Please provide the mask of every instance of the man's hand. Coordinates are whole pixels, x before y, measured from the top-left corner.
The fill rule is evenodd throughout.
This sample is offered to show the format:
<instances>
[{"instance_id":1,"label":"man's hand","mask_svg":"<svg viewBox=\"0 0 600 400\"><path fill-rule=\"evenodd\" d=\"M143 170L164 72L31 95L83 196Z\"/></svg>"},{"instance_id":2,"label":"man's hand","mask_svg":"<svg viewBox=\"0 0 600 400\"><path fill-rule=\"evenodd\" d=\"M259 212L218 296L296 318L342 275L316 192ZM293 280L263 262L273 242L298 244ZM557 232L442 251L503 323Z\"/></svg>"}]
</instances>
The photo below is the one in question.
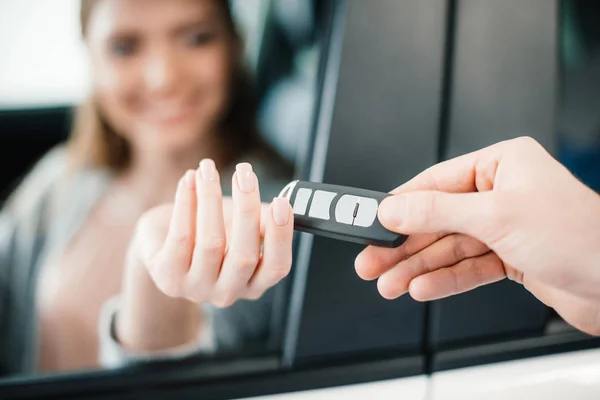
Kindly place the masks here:
<instances>
[{"instance_id":1,"label":"man's hand","mask_svg":"<svg viewBox=\"0 0 600 400\"><path fill-rule=\"evenodd\" d=\"M417 300L424 301L436 299L463 292L507 277L521 283L539 299L556 310L575 327L592 334L600 334L600 197L578 180L531 138L520 138L496 144L478 151L435 165L393 191L394 195L381 203L378 217L386 228L410 236L402 246L396 249L369 247L356 258L357 275L367 280L378 279L378 288L383 297L391 299L408 292Z\"/></svg>"}]
</instances>

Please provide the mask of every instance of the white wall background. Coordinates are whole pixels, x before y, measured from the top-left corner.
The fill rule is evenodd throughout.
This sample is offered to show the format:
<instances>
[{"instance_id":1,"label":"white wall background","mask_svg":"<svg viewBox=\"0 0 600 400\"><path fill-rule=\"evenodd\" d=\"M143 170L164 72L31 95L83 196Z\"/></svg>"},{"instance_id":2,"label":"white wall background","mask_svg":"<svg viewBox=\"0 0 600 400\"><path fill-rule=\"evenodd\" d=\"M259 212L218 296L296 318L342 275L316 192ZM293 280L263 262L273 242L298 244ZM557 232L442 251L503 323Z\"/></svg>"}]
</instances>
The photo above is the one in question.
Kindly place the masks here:
<instances>
[{"instance_id":1,"label":"white wall background","mask_svg":"<svg viewBox=\"0 0 600 400\"><path fill-rule=\"evenodd\" d=\"M0 108L72 104L82 99L86 95L88 81L82 42L80 38L78 17L79 7L79 0L0 0Z\"/></svg>"},{"instance_id":2,"label":"white wall background","mask_svg":"<svg viewBox=\"0 0 600 400\"><path fill-rule=\"evenodd\" d=\"M79 31L79 0L0 0L0 108L13 108L35 106L68 105L79 101L84 98L88 88L88 71L85 63L84 50ZM235 0L233 4L233 10L241 26L242 32L246 38L247 51L252 65L259 46L259 39L263 22L269 2L262 0Z\"/></svg>"}]
</instances>

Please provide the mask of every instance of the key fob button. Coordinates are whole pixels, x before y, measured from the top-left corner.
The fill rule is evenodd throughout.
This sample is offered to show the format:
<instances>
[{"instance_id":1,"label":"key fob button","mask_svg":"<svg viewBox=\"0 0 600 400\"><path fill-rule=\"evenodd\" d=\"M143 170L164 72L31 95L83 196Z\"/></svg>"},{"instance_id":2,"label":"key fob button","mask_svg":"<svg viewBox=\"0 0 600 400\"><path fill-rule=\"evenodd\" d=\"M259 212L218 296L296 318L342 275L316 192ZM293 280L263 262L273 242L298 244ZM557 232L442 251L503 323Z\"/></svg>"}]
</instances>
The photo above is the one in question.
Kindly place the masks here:
<instances>
[{"instance_id":1,"label":"key fob button","mask_svg":"<svg viewBox=\"0 0 600 400\"><path fill-rule=\"evenodd\" d=\"M335 218L337 222L345 224L352 225L354 218L353 214L358 200L358 196L350 195L343 195L338 201L336 205L335 212Z\"/></svg>"},{"instance_id":2,"label":"key fob button","mask_svg":"<svg viewBox=\"0 0 600 400\"><path fill-rule=\"evenodd\" d=\"M309 212L309 217L321 219L326 220L330 219L329 209L334 198L336 197L337 193L326 191L320 190L316 190L313 197Z\"/></svg>"},{"instance_id":3,"label":"key fob button","mask_svg":"<svg viewBox=\"0 0 600 400\"><path fill-rule=\"evenodd\" d=\"M373 223L377 217L378 203L374 198L359 197L358 202L359 206L354 221L354 226L366 227L370 227Z\"/></svg>"},{"instance_id":4,"label":"key fob button","mask_svg":"<svg viewBox=\"0 0 600 400\"><path fill-rule=\"evenodd\" d=\"M297 192L294 202L293 209L293 213L297 215L305 215L312 191L312 190L304 188L300 188Z\"/></svg>"}]
</instances>

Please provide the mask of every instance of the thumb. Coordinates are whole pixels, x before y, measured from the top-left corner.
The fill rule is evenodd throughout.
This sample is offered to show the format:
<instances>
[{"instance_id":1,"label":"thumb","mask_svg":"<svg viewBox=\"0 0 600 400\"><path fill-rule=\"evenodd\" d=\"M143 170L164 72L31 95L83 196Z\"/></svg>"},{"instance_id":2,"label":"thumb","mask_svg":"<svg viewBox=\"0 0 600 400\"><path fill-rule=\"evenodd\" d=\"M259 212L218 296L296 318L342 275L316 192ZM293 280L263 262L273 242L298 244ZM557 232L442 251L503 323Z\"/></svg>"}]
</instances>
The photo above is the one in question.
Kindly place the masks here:
<instances>
[{"instance_id":1,"label":"thumb","mask_svg":"<svg viewBox=\"0 0 600 400\"><path fill-rule=\"evenodd\" d=\"M494 231L494 211L496 202L493 196L494 192L459 193L450 193L435 191L416 191L388 197L381 202L378 212L379 219L383 226L389 230L407 235L421 233L450 232L463 233L484 241L488 232Z\"/></svg>"}]
</instances>

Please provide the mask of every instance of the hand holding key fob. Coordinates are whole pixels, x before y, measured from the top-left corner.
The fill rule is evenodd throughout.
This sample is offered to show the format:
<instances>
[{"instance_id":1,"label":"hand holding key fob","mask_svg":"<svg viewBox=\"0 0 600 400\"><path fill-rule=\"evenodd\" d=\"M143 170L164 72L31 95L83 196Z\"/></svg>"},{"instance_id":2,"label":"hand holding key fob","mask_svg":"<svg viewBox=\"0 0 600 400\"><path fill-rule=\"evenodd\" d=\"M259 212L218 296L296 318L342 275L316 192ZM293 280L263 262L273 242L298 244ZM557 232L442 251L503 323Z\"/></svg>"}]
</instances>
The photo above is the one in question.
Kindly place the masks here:
<instances>
[{"instance_id":1,"label":"hand holding key fob","mask_svg":"<svg viewBox=\"0 0 600 400\"><path fill-rule=\"evenodd\" d=\"M280 193L280 197L287 197L292 207L294 215L294 229L300 231L351 242L382 247L399 247L408 237L391 231L383 227L377 217L378 207L382 200L391 195L387 193L335 185L302 181L297 180L286 185Z\"/></svg>"}]
</instances>

